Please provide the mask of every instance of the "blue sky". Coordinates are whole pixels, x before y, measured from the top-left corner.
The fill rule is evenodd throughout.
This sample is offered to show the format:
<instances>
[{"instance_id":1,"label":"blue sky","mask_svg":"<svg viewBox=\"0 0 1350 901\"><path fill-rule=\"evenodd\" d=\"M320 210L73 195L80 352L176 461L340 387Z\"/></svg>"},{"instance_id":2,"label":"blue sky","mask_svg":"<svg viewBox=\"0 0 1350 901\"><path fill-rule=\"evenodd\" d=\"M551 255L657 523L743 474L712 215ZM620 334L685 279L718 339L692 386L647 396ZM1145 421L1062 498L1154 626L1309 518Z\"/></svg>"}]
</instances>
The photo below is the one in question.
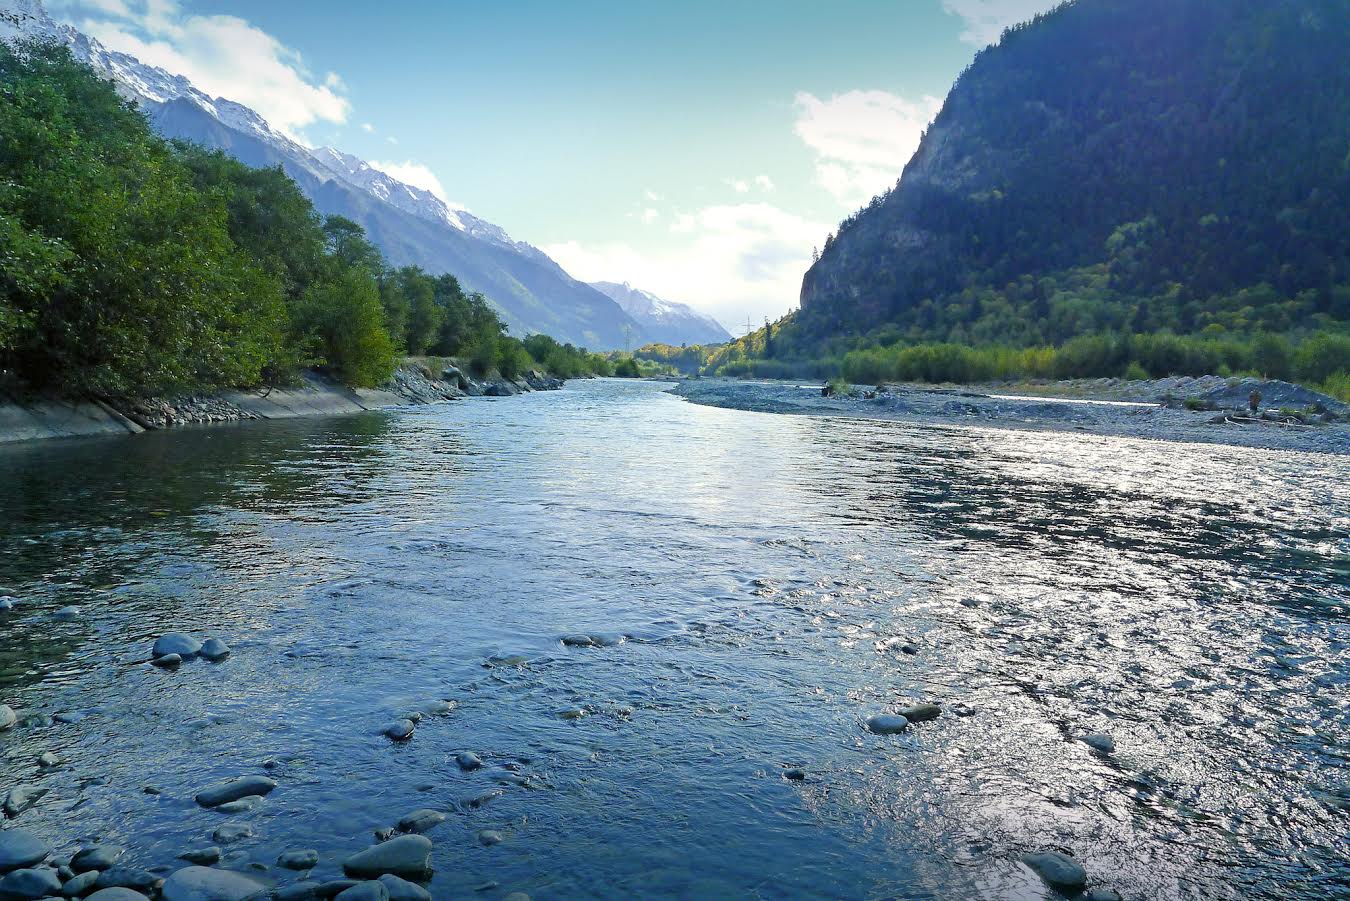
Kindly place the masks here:
<instances>
[{"instance_id":1,"label":"blue sky","mask_svg":"<svg viewBox=\"0 0 1350 901\"><path fill-rule=\"evenodd\" d=\"M362 156L545 249L578 278L624 281L710 312L734 330L792 309L811 252L839 220L896 179L957 73L1004 27L1052 5L1052 0L836 0L832 2L501 2L278 0L47 0L50 11L117 48L189 77L203 90L254 106L277 127L312 145L328 144Z\"/></svg>"}]
</instances>

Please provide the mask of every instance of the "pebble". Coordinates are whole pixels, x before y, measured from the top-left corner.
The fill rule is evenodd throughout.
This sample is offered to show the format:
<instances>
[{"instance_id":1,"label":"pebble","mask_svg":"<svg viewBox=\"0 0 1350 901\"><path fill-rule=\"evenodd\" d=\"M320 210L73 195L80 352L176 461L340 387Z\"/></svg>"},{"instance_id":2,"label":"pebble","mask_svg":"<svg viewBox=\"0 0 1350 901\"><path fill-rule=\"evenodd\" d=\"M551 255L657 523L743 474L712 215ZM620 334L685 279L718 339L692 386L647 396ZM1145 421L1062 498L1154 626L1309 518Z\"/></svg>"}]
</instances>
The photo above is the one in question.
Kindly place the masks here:
<instances>
[{"instance_id":1,"label":"pebble","mask_svg":"<svg viewBox=\"0 0 1350 901\"><path fill-rule=\"evenodd\" d=\"M878 714L868 718L866 725L869 731L881 735L887 735L899 733L908 728L909 720L902 715L888 714Z\"/></svg>"},{"instance_id":2,"label":"pebble","mask_svg":"<svg viewBox=\"0 0 1350 901\"><path fill-rule=\"evenodd\" d=\"M1095 750L1104 754L1109 754L1115 752L1115 743L1111 736L1101 733L1091 733L1081 736L1080 740Z\"/></svg>"},{"instance_id":3,"label":"pebble","mask_svg":"<svg viewBox=\"0 0 1350 901\"><path fill-rule=\"evenodd\" d=\"M1080 890L1087 884L1087 874L1082 865L1068 856L1059 852L1050 851L1024 855L1021 860L1030 867L1050 886L1058 889L1075 891Z\"/></svg>"},{"instance_id":4,"label":"pebble","mask_svg":"<svg viewBox=\"0 0 1350 901\"><path fill-rule=\"evenodd\" d=\"M153 665L163 668L175 668L182 663L182 657L177 654L167 654L165 655L156 657L151 660Z\"/></svg>"},{"instance_id":5,"label":"pebble","mask_svg":"<svg viewBox=\"0 0 1350 901\"><path fill-rule=\"evenodd\" d=\"M404 741L410 739L415 729L415 724L409 719L400 719L390 724L383 729L382 734L394 741Z\"/></svg>"},{"instance_id":6,"label":"pebble","mask_svg":"<svg viewBox=\"0 0 1350 901\"><path fill-rule=\"evenodd\" d=\"M495 830L485 829L478 832L477 836L478 842L484 846L492 846L501 843L504 839L502 833Z\"/></svg>"},{"instance_id":7,"label":"pebble","mask_svg":"<svg viewBox=\"0 0 1350 901\"><path fill-rule=\"evenodd\" d=\"M304 849L284 852L278 857L277 865L282 868L294 870L308 870L317 866L319 859L318 851L313 849Z\"/></svg>"},{"instance_id":8,"label":"pebble","mask_svg":"<svg viewBox=\"0 0 1350 901\"><path fill-rule=\"evenodd\" d=\"M0 873L31 866L44 860L50 852L49 846L35 834L25 829L13 828L0 831Z\"/></svg>"},{"instance_id":9,"label":"pebble","mask_svg":"<svg viewBox=\"0 0 1350 901\"><path fill-rule=\"evenodd\" d=\"M406 833L423 833L433 828L446 820L447 816L444 812L426 808L416 810L403 817L398 823L398 831Z\"/></svg>"},{"instance_id":10,"label":"pebble","mask_svg":"<svg viewBox=\"0 0 1350 901\"><path fill-rule=\"evenodd\" d=\"M254 833L251 827L245 824L225 824L214 830L212 834L212 840L220 844L230 844L244 839L253 837Z\"/></svg>"},{"instance_id":11,"label":"pebble","mask_svg":"<svg viewBox=\"0 0 1350 901\"><path fill-rule=\"evenodd\" d=\"M938 718L942 714L942 709L939 705L931 703L923 703L900 710L900 714L911 722L921 722Z\"/></svg>"},{"instance_id":12,"label":"pebble","mask_svg":"<svg viewBox=\"0 0 1350 901\"><path fill-rule=\"evenodd\" d=\"M416 884L390 874L386 874L379 877L379 881L386 888L390 901L431 901L432 896L427 890Z\"/></svg>"},{"instance_id":13,"label":"pebble","mask_svg":"<svg viewBox=\"0 0 1350 901\"><path fill-rule=\"evenodd\" d=\"M407 834L399 836L354 854L343 862L343 869L348 876L362 878L376 878L381 875L391 874L407 878L423 878L431 872L430 856L433 843L422 835Z\"/></svg>"},{"instance_id":14,"label":"pebble","mask_svg":"<svg viewBox=\"0 0 1350 901\"><path fill-rule=\"evenodd\" d=\"M67 606L58 610L53 614L56 619L64 621L69 621L78 618L80 611L79 607L75 606Z\"/></svg>"},{"instance_id":15,"label":"pebble","mask_svg":"<svg viewBox=\"0 0 1350 901\"><path fill-rule=\"evenodd\" d=\"M0 879L0 897L18 899L37 899L60 894L62 885L55 871L47 868L21 869L12 871Z\"/></svg>"},{"instance_id":16,"label":"pebble","mask_svg":"<svg viewBox=\"0 0 1350 901\"><path fill-rule=\"evenodd\" d=\"M151 651L153 657L162 657L170 655L177 655L181 658L188 658L197 655L200 651L202 646L199 641L183 633L168 633L155 641Z\"/></svg>"},{"instance_id":17,"label":"pebble","mask_svg":"<svg viewBox=\"0 0 1350 901\"><path fill-rule=\"evenodd\" d=\"M134 890L122 887L113 887L99 890L86 897L86 901L148 901L147 896Z\"/></svg>"},{"instance_id":18,"label":"pebble","mask_svg":"<svg viewBox=\"0 0 1350 901\"><path fill-rule=\"evenodd\" d=\"M82 873L88 871L101 871L111 868L124 852L123 848L107 844L82 847L73 857L70 862L71 869L77 873Z\"/></svg>"},{"instance_id":19,"label":"pebble","mask_svg":"<svg viewBox=\"0 0 1350 901\"><path fill-rule=\"evenodd\" d=\"M483 766L483 761L474 752L464 752L457 755L456 761L461 770L468 771L477 770Z\"/></svg>"},{"instance_id":20,"label":"pebble","mask_svg":"<svg viewBox=\"0 0 1350 901\"><path fill-rule=\"evenodd\" d=\"M278 784L270 778L258 775L246 775L215 784L199 791L195 796L196 802L203 807L214 807L250 796L261 796L269 794Z\"/></svg>"},{"instance_id":21,"label":"pebble","mask_svg":"<svg viewBox=\"0 0 1350 901\"><path fill-rule=\"evenodd\" d=\"M73 876L64 883L62 889L62 894L68 897L78 897L84 895L93 890L96 880L100 874L98 870L90 870Z\"/></svg>"},{"instance_id":22,"label":"pebble","mask_svg":"<svg viewBox=\"0 0 1350 901\"><path fill-rule=\"evenodd\" d=\"M188 850L179 855L179 858L198 865L207 865L218 863L222 857L222 849L216 846L211 846L203 848Z\"/></svg>"},{"instance_id":23,"label":"pebble","mask_svg":"<svg viewBox=\"0 0 1350 901\"><path fill-rule=\"evenodd\" d=\"M199 655L208 660L213 662L222 660L230 655L231 650L227 644L222 640L218 638L209 638L200 646Z\"/></svg>"},{"instance_id":24,"label":"pebble","mask_svg":"<svg viewBox=\"0 0 1350 901\"><path fill-rule=\"evenodd\" d=\"M4 731L13 727L17 721L17 716L14 710L8 705L0 704L0 731Z\"/></svg>"},{"instance_id":25,"label":"pebble","mask_svg":"<svg viewBox=\"0 0 1350 901\"><path fill-rule=\"evenodd\" d=\"M389 894L387 889L380 881L365 881L347 889L336 896L339 901L389 901Z\"/></svg>"},{"instance_id":26,"label":"pebble","mask_svg":"<svg viewBox=\"0 0 1350 901\"><path fill-rule=\"evenodd\" d=\"M262 884L240 873L197 866L191 866L176 871L164 882L160 893L163 901L243 901L258 895L265 890Z\"/></svg>"}]
</instances>

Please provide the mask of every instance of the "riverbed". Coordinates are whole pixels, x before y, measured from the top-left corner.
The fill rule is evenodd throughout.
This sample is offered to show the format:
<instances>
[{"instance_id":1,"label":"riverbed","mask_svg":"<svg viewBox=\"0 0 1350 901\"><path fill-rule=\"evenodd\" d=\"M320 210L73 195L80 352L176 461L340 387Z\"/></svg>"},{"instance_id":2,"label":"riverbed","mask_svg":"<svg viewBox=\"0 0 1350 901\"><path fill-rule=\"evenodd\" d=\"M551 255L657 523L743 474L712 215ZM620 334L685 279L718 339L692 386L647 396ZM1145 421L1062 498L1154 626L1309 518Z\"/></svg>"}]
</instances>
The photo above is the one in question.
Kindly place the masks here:
<instances>
[{"instance_id":1,"label":"riverbed","mask_svg":"<svg viewBox=\"0 0 1350 901\"><path fill-rule=\"evenodd\" d=\"M315 879L337 878L343 860L419 807L449 814L432 830L435 898L569 898L1059 898L1019 858L1034 851L1064 851L1086 867L1090 885L1136 899L1343 898L1350 889L1347 684L1350 680L1350 457L1043 430L775 415L689 404L655 383L594 380L542 394L349 415L0 448L0 588L17 606L0 614L0 696L25 722L0 736L0 784L47 790L8 825L38 832L60 854L95 839L127 847L125 863L169 872L225 822L247 825L253 836L225 845L222 865L281 886L304 877L274 866L282 851L316 848ZM267 774L278 786L253 810L224 815L192 801L204 785L243 774ZM174 630L228 641L230 657L161 669L148 662L155 637ZM943 713L894 735L872 734L867 717L932 701ZM381 734L389 721L426 711L405 743ZM1090 733L1111 737L1110 754L1081 740Z\"/></svg>"}]
</instances>

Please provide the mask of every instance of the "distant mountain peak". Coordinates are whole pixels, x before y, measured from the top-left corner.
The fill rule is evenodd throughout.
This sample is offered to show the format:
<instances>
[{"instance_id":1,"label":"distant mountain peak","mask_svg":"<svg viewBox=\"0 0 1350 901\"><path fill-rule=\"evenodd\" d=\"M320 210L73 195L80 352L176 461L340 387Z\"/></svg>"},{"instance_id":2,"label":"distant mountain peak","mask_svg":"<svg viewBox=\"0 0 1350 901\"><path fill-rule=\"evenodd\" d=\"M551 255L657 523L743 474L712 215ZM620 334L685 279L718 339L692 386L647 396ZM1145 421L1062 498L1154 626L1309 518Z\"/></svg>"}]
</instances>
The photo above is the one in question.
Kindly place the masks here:
<instances>
[{"instance_id":1,"label":"distant mountain peak","mask_svg":"<svg viewBox=\"0 0 1350 901\"><path fill-rule=\"evenodd\" d=\"M634 287L627 281L621 282L591 282L592 287L614 300L626 313L637 321L652 340L669 344L717 344L731 340L731 334L713 318L685 304L663 299L650 292Z\"/></svg>"}]
</instances>

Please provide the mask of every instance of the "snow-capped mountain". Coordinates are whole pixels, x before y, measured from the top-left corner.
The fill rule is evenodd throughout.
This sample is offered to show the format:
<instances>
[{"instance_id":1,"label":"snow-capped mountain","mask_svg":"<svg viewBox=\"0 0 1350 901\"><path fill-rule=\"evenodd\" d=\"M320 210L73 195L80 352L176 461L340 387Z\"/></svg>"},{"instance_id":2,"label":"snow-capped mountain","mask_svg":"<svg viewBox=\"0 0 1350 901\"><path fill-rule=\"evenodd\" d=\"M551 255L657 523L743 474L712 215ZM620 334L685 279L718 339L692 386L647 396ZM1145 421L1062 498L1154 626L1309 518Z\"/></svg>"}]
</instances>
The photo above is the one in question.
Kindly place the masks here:
<instances>
[{"instance_id":1,"label":"snow-capped mountain","mask_svg":"<svg viewBox=\"0 0 1350 901\"><path fill-rule=\"evenodd\" d=\"M649 292L632 287L629 283L593 282L591 286L612 299L630 316L637 321L651 341L675 345L692 344L717 344L732 340L732 335L712 317L695 310L688 305L663 299Z\"/></svg>"},{"instance_id":2,"label":"snow-capped mountain","mask_svg":"<svg viewBox=\"0 0 1350 901\"><path fill-rule=\"evenodd\" d=\"M600 350L622 347L636 335L646 338L644 330L611 298L574 279L539 249L514 239L500 227L446 203L430 192L407 184L354 156L332 148L309 149L270 126L262 116L242 104L206 94L184 77L144 63L133 56L109 49L70 25L53 21L40 0L0 0L0 13L18 19L17 28L0 15L0 39L18 36L60 41L71 48L73 55L113 81L122 95L137 102L157 130L167 137L182 138L224 151L251 166L280 166L296 181L322 214L345 216L360 223L393 265L418 265L432 273L453 272L468 290L480 291L490 299L514 334L543 332L563 341Z\"/></svg>"}]
</instances>

